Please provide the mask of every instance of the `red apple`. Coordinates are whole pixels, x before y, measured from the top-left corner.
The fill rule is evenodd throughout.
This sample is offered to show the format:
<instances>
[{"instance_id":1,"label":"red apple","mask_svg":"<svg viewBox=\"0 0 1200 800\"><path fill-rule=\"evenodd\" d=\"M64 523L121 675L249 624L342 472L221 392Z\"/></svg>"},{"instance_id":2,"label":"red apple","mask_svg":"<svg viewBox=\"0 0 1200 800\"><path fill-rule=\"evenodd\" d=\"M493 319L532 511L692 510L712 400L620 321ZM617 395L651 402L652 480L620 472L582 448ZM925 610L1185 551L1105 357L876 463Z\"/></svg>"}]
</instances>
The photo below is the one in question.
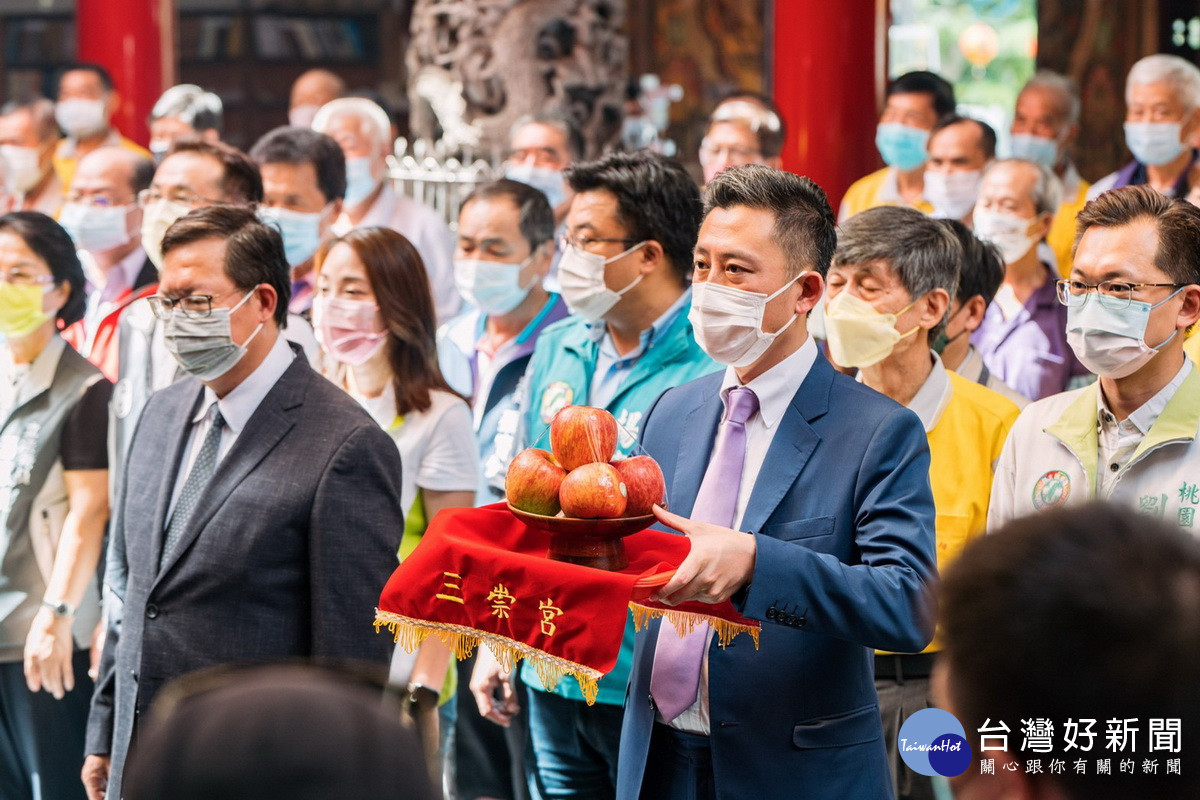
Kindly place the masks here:
<instances>
[{"instance_id":1,"label":"red apple","mask_svg":"<svg viewBox=\"0 0 1200 800\"><path fill-rule=\"evenodd\" d=\"M563 511L567 516L579 518L615 518L623 515L626 505L626 488L617 470L607 463L589 463L570 471L562 482L559 492L559 498Z\"/></svg>"},{"instance_id":2,"label":"red apple","mask_svg":"<svg viewBox=\"0 0 1200 800\"><path fill-rule=\"evenodd\" d=\"M586 464L597 462L606 463L612 458L617 444L618 428L615 418L607 411L594 407L570 405L561 409L552 420L550 428L551 449L558 460L568 472Z\"/></svg>"},{"instance_id":3,"label":"red apple","mask_svg":"<svg viewBox=\"0 0 1200 800\"><path fill-rule=\"evenodd\" d=\"M663 503L665 494L665 483L663 473L655 460L647 455L639 455L612 463L626 486L627 496L626 516L641 516L651 514L653 505Z\"/></svg>"},{"instance_id":4,"label":"red apple","mask_svg":"<svg viewBox=\"0 0 1200 800\"><path fill-rule=\"evenodd\" d=\"M560 511L559 498L560 487L568 473L550 452L536 448L527 448L519 453L511 462L506 473L505 488L508 502L513 506L527 512L553 517Z\"/></svg>"}]
</instances>

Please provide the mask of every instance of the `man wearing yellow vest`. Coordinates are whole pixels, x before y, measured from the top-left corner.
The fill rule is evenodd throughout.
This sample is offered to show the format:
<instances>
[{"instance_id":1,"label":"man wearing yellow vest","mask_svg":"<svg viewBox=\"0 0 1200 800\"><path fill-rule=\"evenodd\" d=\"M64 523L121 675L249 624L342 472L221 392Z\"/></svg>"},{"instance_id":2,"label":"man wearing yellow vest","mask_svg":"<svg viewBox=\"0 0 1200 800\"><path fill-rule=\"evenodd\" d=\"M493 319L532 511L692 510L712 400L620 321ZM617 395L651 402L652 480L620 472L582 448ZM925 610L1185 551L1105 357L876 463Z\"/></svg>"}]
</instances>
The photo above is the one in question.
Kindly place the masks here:
<instances>
[{"instance_id":1,"label":"man wearing yellow vest","mask_svg":"<svg viewBox=\"0 0 1200 800\"><path fill-rule=\"evenodd\" d=\"M934 208L924 197L924 170L927 143L932 129L940 118L954 112L956 107L953 86L935 73L921 71L908 73L893 80L888 86L884 109L877 128L876 145L887 166L856 181L845 193L839 212L839 224L861 211L882 205L906 205L930 214Z\"/></svg>"},{"instance_id":2,"label":"man wearing yellow vest","mask_svg":"<svg viewBox=\"0 0 1200 800\"><path fill-rule=\"evenodd\" d=\"M920 417L927 434L931 457L930 479L936 510L936 552L939 571L958 555L968 540L985 532L992 472L1009 430L1018 415L1018 406L1003 396L946 369L929 344L944 328L951 297L956 295L962 247L946 225L910 208L882 207L860 213L843 225L827 282L826 329L831 358L838 365L858 368L859 380L909 408ZM904 766L896 748L900 725L913 713L929 706L929 677L939 642L938 637L920 654L876 653L875 678L895 796L900 800L934 798L932 782Z\"/></svg>"},{"instance_id":3,"label":"man wearing yellow vest","mask_svg":"<svg viewBox=\"0 0 1200 800\"><path fill-rule=\"evenodd\" d=\"M1063 277L1070 276L1076 217L1086 202L1090 184L1082 179L1067 152L1079 133L1080 101L1075 83L1066 77L1048 70L1039 70L1024 86L1017 98L1012 126L1012 157L1036 162L1053 171L1062 184L1061 200L1045 240L1056 257L1058 270Z\"/></svg>"},{"instance_id":4,"label":"man wearing yellow vest","mask_svg":"<svg viewBox=\"0 0 1200 800\"><path fill-rule=\"evenodd\" d=\"M101 65L90 63L79 63L67 67L59 76L55 114L56 120L66 136L58 142L53 159L53 165L65 193L69 191L78 160L88 153L108 144L126 148L147 159L153 158L149 151L121 135L111 122L112 117L120 105L121 100L109 72Z\"/></svg>"}]
</instances>

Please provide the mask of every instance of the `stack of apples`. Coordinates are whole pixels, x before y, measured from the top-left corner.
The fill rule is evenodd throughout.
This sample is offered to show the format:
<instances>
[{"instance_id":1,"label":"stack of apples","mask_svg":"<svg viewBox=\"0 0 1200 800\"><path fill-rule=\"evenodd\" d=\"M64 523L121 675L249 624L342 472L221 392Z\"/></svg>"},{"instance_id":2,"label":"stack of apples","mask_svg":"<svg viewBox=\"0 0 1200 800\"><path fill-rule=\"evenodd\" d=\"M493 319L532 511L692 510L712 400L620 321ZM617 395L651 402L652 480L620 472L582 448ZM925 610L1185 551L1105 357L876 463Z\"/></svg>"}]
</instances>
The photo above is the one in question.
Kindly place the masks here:
<instances>
[{"instance_id":1,"label":"stack of apples","mask_svg":"<svg viewBox=\"0 0 1200 800\"><path fill-rule=\"evenodd\" d=\"M513 507L534 514L554 516L562 512L565 517L588 519L633 517L651 514L653 505L664 502L665 484L662 471L653 458L643 455L613 461L619 432L615 418L604 409L571 405L563 408L553 418L550 429L551 453L539 448L526 448L514 458L507 471L505 487L508 501Z\"/></svg>"}]
</instances>

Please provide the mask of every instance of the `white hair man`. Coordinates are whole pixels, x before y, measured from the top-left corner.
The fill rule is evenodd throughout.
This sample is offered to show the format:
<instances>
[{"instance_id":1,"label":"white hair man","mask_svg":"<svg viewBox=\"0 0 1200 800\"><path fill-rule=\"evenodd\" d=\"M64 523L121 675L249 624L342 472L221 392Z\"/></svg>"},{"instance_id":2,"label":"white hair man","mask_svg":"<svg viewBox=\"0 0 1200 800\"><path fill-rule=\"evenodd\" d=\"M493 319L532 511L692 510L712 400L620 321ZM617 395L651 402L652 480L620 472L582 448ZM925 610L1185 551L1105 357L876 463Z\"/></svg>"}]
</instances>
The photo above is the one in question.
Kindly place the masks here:
<instances>
[{"instance_id":1,"label":"white hair man","mask_svg":"<svg viewBox=\"0 0 1200 800\"><path fill-rule=\"evenodd\" d=\"M456 242L444 220L433 209L395 192L388 177L387 157L392 147L391 122L386 112L377 104L364 98L338 98L321 107L313 121L312 128L331 137L339 144L346 158L346 190L341 212L331 228L339 236L356 227L380 226L391 228L408 238L420 253L428 274L439 321L446 322L460 309L461 299L454 285L452 261Z\"/></svg>"},{"instance_id":2,"label":"white hair man","mask_svg":"<svg viewBox=\"0 0 1200 800\"><path fill-rule=\"evenodd\" d=\"M1017 99L1012 127L1012 156L1039 164L1054 172L1062 187L1061 201L1045 240L1056 256L1058 270L1064 277L1070 275L1076 216L1087 200L1090 184L1082 179L1068 153L1080 130L1079 122L1081 107L1077 85L1070 78L1048 70L1038 70L1022 89Z\"/></svg>"},{"instance_id":3,"label":"white hair man","mask_svg":"<svg viewBox=\"0 0 1200 800\"><path fill-rule=\"evenodd\" d=\"M1191 143L1200 130L1200 68L1175 55L1154 54L1141 59L1131 68L1126 81L1126 117L1124 127L1126 143L1136 160L1096 182L1088 193L1089 200L1110 189L1126 186L1146 184L1168 197L1187 197L1190 189L1188 175L1197 155Z\"/></svg>"}]
</instances>

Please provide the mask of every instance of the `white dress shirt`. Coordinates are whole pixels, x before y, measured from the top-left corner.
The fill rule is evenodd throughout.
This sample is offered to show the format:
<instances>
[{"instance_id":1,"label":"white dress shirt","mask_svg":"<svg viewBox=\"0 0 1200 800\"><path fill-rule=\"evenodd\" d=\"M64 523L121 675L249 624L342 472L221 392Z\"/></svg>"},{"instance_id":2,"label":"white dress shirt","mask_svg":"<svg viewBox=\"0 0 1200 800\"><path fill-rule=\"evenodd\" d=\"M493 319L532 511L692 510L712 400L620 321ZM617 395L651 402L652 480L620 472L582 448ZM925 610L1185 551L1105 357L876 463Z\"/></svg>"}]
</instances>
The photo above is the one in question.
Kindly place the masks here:
<instances>
[{"instance_id":1,"label":"white dress shirt","mask_svg":"<svg viewBox=\"0 0 1200 800\"><path fill-rule=\"evenodd\" d=\"M782 361L745 385L753 390L759 401L759 409L746 423L746 451L735 511L734 529L739 528L755 484L780 422L818 356L814 338L809 336L797 350ZM709 736L710 724L708 679L709 675L708 654L713 634L711 628L701 669L697 701L669 723L670 728ZM727 367L720 391L723 403L731 390L741 385L734 368ZM675 635L670 623L665 621L659 635Z\"/></svg>"},{"instance_id":2,"label":"white dress shirt","mask_svg":"<svg viewBox=\"0 0 1200 800\"><path fill-rule=\"evenodd\" d=\"M410 198L396 193L389 182L385 181L381 192L357 226L353 225L344 211L331 226L334 233L341 236L353 228L375 226L391 228L401 234L411 242L422 258L428 275L439 324L447 322L456 315L463 303L455 285L453 271L453 257L456 241L448 226L436 211Z\"/></svg>"},{"instance_id":3,"label":"white dress shirt","mask_svg":"<svg viewBox=\"0 0 1200 800\"><path fill-rule=\"evenodd\" d=\"M203 442L213 422L213 406L219 409L225 422L218 448L218 465L228 452L262 401L290 366L294 356L286 338L280 333L268 354L256 369L224 397L219 399L209 387L205 386L202 400L192 420L192 428L184 450L181 466L176 478L167 518L168 522L180 492L199 453L200 447L196 445Z\"/></svg>"}]
</instances>

